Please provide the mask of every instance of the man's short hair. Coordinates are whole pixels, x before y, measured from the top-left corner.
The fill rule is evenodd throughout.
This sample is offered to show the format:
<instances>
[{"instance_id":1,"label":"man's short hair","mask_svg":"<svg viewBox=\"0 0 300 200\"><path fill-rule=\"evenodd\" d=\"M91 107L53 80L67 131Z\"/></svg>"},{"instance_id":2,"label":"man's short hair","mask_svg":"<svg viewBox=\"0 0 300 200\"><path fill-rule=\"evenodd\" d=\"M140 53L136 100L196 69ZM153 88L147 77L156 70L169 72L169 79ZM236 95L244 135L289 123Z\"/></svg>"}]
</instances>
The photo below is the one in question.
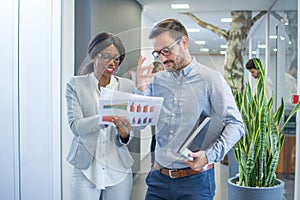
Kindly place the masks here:
<instances>
[{"instance_id":1,"label":"man's short hair","mask_svg":"<svg viewBox=\"0 0 300 200\"><path fill-rule=\"evenodd\" d=\"M253 59L249 59L246 64L246 69L250 70L251 69L257 69L255 65L254 60L255 60L260 63L261 63L260 59L256 58L251 58Z\"/></svg>"},{"instance_id":2,"label":"man's short hair","mask_svg":"<svg viewBox=\"0 0 300 200\"><path fill-rule=\"evenodd\" d=\"M152 39L157 36L165 32L170 32L171 37L175 40L177 40L184 36L188 37L188 34L186 29L178 20L172 19L167 19L160 22L153 27L149 35L149 39Z\"/></svg>"}]
</instances>

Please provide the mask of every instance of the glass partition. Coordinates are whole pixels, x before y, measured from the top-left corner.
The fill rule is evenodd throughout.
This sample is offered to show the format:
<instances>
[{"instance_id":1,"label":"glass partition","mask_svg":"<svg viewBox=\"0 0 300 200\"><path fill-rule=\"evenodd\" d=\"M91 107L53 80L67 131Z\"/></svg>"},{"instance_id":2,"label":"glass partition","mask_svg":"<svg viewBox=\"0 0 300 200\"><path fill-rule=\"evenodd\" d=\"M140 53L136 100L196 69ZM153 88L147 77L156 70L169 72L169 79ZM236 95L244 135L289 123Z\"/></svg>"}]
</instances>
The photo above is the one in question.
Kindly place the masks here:
<instances>
[{"instance_id":1,"label":"glass partition","mask_svg":"<svg viewBox=\"0 0 300 200\"><path fill-rule=\"evenodd\" d=\"M280 105L282 97L285 105L283 123L295 105L291 103L293 94L297 94L297 46L298 42L297 39L298 35L297 33L298 25L297 0L278 0L269 11L268 14L256 22L249 33L244 56L244 66L249 59L255 57L260 59L266 68L266 74L273 83L274 104L274 108L276 108ZM285 140L281 153L277 170L277 176L285 182L285 193L284 195L286 199L294 199L295 171L296 145L296 117L294 115L284 130ZM255 84L255 80L246 69L244 78L245 82L250 81L251 86ZM256 12L253 12L253 16L255 16Z\"/></svg>"},{"instance_id":2,"label":"glass partition","mask_svg":"<svg viewBox=\"0 0 300 200\"><path fill-rule=\"evenodd\" d=\"M297 34L297 28L298 24L297 19L297 0L278 0L269 13L269 17L270 21L269 26L269 41L270 61L270 65L275 67L273 72L275 79L274 85L275 89L275 106L279 107L282 97L285 103L284 116L284 122L294 105L291 100L293 94L297 94ZM293 185L293 187L286 187L285 196L289 199L294 199L295 166L296 150L296 116L293 116L284 131L285 137L285 141L281 153L277 170L277 173L280 178L284 180L286 185Z\"/></svg>"}]
</instances>

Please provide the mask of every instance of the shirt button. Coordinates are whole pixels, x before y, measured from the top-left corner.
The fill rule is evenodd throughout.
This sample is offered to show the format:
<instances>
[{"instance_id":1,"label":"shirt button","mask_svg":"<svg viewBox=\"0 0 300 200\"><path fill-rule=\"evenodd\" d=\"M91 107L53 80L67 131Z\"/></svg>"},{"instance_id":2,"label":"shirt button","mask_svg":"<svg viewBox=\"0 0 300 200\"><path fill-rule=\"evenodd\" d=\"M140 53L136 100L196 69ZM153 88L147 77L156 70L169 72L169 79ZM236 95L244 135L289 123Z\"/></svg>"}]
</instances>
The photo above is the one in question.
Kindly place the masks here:
<instances>
[{"instance_id":1,"label":"shirt button","mask_svg":"<svg viewBox=\"0 0 300 200\"><path fill-rule=\"evenodd\" d=\"M102 168L102 170L105 170L105 168Z\"/></svg>"}]
</instances>

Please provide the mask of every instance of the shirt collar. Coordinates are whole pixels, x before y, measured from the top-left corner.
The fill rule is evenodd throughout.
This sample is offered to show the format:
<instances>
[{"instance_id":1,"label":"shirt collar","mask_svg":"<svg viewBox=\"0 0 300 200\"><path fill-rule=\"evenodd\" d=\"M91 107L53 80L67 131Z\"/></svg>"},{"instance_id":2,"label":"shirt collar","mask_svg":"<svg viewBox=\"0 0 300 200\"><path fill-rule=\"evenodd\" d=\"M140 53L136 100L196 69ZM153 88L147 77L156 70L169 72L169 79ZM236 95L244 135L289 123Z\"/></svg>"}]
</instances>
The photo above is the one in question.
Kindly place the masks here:
<instances>
[{"instance_id":1,"label":"shirt collar","mask_svg":"<svg viewBox=\"0 0 300 200\"><path fill-rule=\"evenodd\" d=\"M172 73L176 76L175 77L179 76L183 76L186 77L194 67L195 66L195 62L196 62L194 58L192 58L192 61L184 68L180 71L179 75L175 72Z\"/></svg>"},{"instance_id":2,"label":"shirt collar","mask_svg":"<svg viewBox=\"0 0 300 200\"><path fill-rule=\"evenodd\" d=\"M106 88L115 89L118 87L118 78L114 76L111 76L110 82L106 87ZM93 72L89 74L89 76L92 86L93 84L98 91L98 79L96 78L94 73Z\"/></svg>"}]
</instances>

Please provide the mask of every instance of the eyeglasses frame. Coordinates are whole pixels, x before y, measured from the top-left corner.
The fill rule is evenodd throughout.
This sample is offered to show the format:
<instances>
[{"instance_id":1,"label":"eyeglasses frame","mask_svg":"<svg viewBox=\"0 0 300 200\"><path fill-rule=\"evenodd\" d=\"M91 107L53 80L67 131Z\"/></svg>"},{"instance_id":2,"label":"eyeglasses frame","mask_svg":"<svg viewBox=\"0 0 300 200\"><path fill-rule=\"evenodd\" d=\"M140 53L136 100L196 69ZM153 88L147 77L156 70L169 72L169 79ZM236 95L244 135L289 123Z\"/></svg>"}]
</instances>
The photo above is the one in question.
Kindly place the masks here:
<instances>
[{"instance_id":1,"label":"eyeglasses frame","mask_svg":"<svg viewBox=\"0 0 300 200\"><path fill-rule=\"evenodd\" d=\"M98 53L97 55L101 60L105 62L109 62L109 61L113 60L114 63L120 63L120 56L114 57L110 56L109 54L103 53L105 54ZM102 57L102 55L108 55L109 57L109 59L107 60Z\"/></svg>"},{"instance_id":2,"label":"eyeglasses frame","mask_svg":"<svg viewBox=\"0 0 300 200\"><path fill-rule=\"evenodd\" d=\"M164 55L165 56L167 56L171 54L173 52L171 52L171 48L173 48L181 39L182 38L178 39L170 45L166 47L165 47L158 51L153 51L152 54L154 57L154 58L158 58L160 54ZM165 54L162 52L162 51L166 49L169 49L167 50L171 53Z\"/></svg>"}]
</instances>

